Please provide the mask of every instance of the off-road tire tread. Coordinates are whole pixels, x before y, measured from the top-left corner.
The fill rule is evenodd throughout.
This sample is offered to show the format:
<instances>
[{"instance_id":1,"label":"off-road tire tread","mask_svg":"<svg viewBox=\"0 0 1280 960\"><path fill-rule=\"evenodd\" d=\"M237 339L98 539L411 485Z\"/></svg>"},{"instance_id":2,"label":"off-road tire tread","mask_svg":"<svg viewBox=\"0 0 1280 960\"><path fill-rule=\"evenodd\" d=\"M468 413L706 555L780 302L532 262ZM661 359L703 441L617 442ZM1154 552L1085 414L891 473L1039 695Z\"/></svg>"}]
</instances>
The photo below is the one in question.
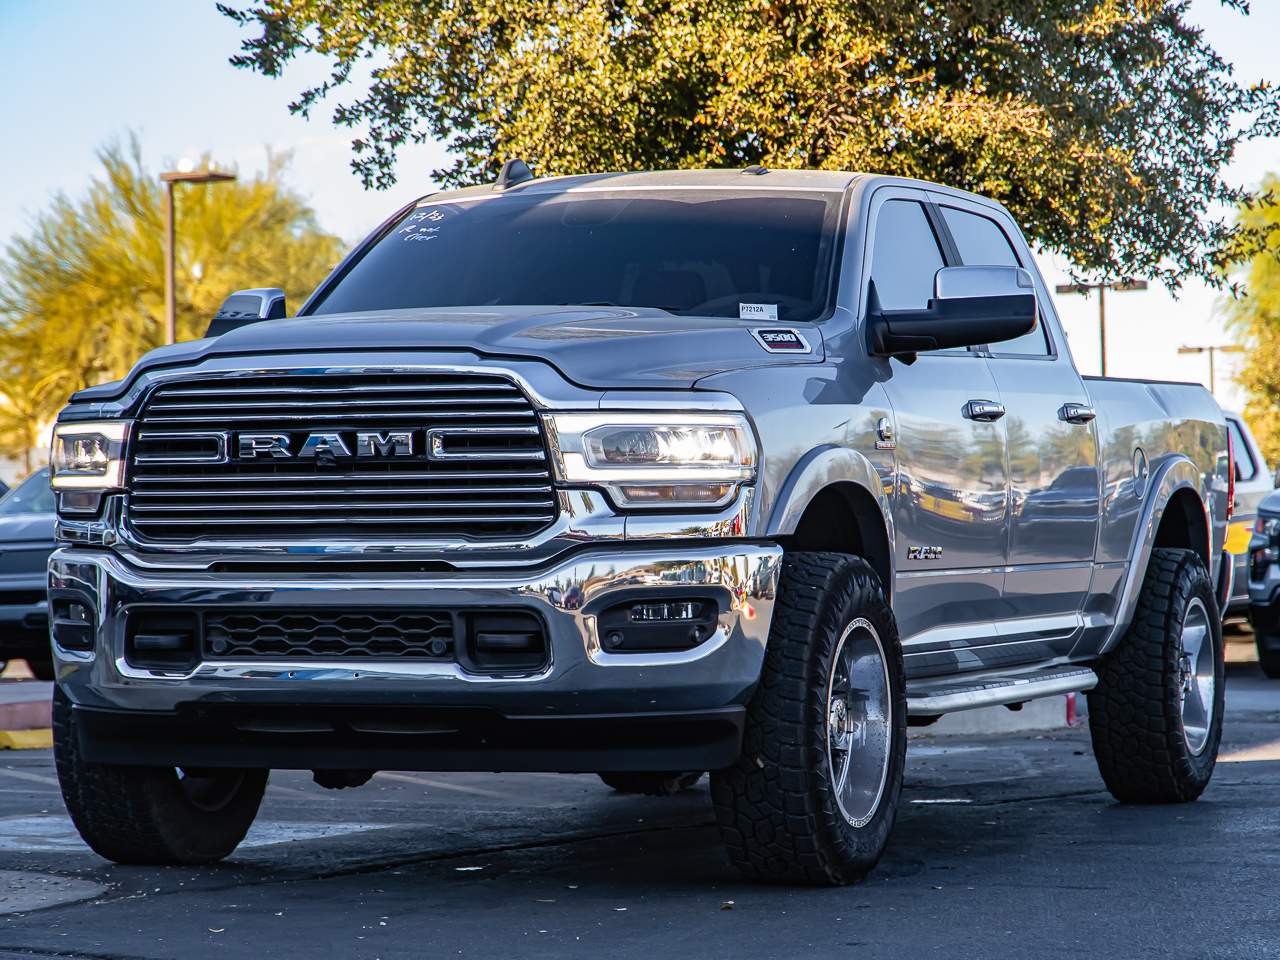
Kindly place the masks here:
<instances>
[{"instance_id":1,"label":"off-road tire tread","mask_svg":"<svg viewBox=\"0 0 1280 960\"><path fill-rule=\"evenodd\" d=\"M202 816L198 831L183 829L184 813L172 769L88 763L80 758L73 706L60 688L54 688L52 715L55 765L65 805L81 837L98 855L118 863L134 865L198 865L219 861L232 852L250 828L266 785L267 771L250 772L230 809Z\"/></svg>"},{"instance_id":2,"label":"off-road tire tread","mask_svg":"<svg viewBox=\"0 0 1280 960\"><path fill-rule=\"evenodd\" d=\"M1099 684L1088 695L1089 721L1094 753L1103 779L1110 793L1120 802L1156 804L1193 801L1203 792L1212 774L1221 734L1223 677L1220 664L1211 737L1198 758L1189 753L1182 733L1178 693L1181 616L1190 598L1197 593L1207 602L1213 631L1216 608L1209 576L1200 558L1192 550L1157 548L1152 552L1132 625L1114 650L1104 657L1099 667ZM1220 632L1215 639L1220 655L1222 643Z\"/></svg>"},{"instance_id":3,"label":"off-road tire tread","mask_svg":"<svg viewBox=\"0 0 1280 960\"><path fill-rule=\"evenodd\" d=\"M901 653L896 624L877 574L862 558L839 553L797 552L785 554L761 679L748 708L742 754L734 767L712 772L711 793L720 832L731 861L747 879L773 883L828 885L852 882L864 877L878 860L898 805L905 752L906 706ZM833 800L820 801L813 779L827 777L825 746L825 723L827 677L821 673L813 643L835 644L852 611L872 622L880 634L896 685L894 753L880 809L888 815L880 842L871 850L852 850L840 830L845 824Z\"/></svg>"}]
</instances>

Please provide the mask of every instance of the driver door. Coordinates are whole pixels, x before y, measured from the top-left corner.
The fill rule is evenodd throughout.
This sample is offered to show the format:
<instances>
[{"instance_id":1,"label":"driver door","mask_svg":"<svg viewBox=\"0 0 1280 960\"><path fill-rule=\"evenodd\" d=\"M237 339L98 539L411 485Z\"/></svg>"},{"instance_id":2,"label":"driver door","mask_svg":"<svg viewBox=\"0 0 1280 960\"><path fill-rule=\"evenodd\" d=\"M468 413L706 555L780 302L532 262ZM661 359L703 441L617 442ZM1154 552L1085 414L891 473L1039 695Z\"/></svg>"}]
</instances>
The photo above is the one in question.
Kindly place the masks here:
<instances>
[{"instance_id":1,"label":"driver door","mask_svg":"<svg viewBox=\"0 0 1280 960\"><path fill-rule=\"evenodd\" d=\"M895 606L909 677L982 666L981 648L992 642L1001 604L1009 540L1006 441L996 382L983 356L971 349L922 352L914 363L878 359L896 421L896 481L893 505L896 537ZM870 279L884 310L924 308L932 296L936 271L955 262L922 192L892 187L879 191L873 201L869 230Z\"/></svg>"}]
</instances>

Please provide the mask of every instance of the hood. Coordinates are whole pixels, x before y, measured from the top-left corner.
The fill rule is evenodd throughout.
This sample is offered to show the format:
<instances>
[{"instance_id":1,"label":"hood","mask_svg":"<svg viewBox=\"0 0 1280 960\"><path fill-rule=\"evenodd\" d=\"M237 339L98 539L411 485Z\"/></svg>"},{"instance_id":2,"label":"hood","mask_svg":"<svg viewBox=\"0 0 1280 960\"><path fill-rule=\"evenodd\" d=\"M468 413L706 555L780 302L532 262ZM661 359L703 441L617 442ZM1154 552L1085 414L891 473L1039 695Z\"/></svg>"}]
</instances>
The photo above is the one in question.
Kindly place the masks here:
<instances>
[{"instance_id":1,"label":"hood","mask_svg":"<svg viewBox=\"0 0 1280 960\"><path fill-rule=\"evenodd\" d=\"M55 515L51 513L32 513L26 514L0 515L0 551L6 545L28 542L48 543L52 545L54 538Z\"/></svg>"},{"instance_id":2,"label":"hood","mask_svg":"<svg viewBox=\"0 0 1280 960\"><path fill-rule=\"evenodd\" d=\"M149 368L191 363L217 356L357 350L466 350L485 356L542 360L556 367L567 380L587 388L687 388L703 377L738 369L783 363L816 362L823 358L822 336L817 325L753 322L729 318L676 316L661 310L642 308L574 308L489 307L485 308L441 308L310 316L251 324L218 337L160 348L143 357L128 379ZM752 331L782 328L798 330L811 346L807 353L778 354L766 349ZM74 400L96 400L118 395L126 384L115 383L80 391Z\"/></svg>"}]
</instances>

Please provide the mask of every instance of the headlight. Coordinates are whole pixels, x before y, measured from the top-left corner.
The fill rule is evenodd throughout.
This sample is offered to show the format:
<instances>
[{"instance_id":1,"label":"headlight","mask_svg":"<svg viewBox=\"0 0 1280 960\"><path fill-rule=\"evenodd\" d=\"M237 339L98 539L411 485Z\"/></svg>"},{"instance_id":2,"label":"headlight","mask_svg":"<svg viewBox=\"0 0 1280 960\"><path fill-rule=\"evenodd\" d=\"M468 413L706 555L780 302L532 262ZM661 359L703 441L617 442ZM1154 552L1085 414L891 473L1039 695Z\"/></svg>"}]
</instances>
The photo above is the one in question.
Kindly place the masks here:
<instances>
[{"instance_id":1,"label":"headlight","mask_svg":"<svg viewBox=\"0 0 1280 960\"><path fill-rule=\"evenodd\" d=\"M546 418L559 479L565 483L603 485L620 506L645 508L704 507L722 506L733 499L739 485L756 478L757 446L746 418L738 414L553 413Z\"/></svg>"},{"instance_id":2,"label":"headlight","mask_svg":"<svg viewBox=\"0 0 1280 960\"><path fill-rule=\"evenodd\" d=\"M56 490L93 490L100 491L121 488L123 479L123 448L129 425L129 421L108 421L104 422L70 423L57 425L54 430L50 460L51 470L51 485Z\"/></svg>"}]
</instances>

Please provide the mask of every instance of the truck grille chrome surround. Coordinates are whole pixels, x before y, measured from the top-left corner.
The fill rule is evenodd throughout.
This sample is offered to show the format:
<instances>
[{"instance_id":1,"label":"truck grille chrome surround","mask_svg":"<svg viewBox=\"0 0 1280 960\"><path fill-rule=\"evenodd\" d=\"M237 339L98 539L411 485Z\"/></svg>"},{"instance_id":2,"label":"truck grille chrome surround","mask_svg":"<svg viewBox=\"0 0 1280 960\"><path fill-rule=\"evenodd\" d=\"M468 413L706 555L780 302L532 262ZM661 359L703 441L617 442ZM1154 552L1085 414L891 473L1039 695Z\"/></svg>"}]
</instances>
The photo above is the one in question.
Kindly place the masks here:
<instances>
[{"instance_id":1,"label":"truck grille chrome surround","mask_svg":"<svg viewBox=\"0 0 1280 960\"><path fill-rule=\"evenodd\" d=\"M558 511L542 431L532 403L509 377L484 373L303 371L172 381L155 388L141 411L129 455L125 520L141 540L172 542L232 540L250 536L262 540L325 537L401 540L427 536L482 540L530 536L553 523Z\"/></svg>"}]
</instances>

